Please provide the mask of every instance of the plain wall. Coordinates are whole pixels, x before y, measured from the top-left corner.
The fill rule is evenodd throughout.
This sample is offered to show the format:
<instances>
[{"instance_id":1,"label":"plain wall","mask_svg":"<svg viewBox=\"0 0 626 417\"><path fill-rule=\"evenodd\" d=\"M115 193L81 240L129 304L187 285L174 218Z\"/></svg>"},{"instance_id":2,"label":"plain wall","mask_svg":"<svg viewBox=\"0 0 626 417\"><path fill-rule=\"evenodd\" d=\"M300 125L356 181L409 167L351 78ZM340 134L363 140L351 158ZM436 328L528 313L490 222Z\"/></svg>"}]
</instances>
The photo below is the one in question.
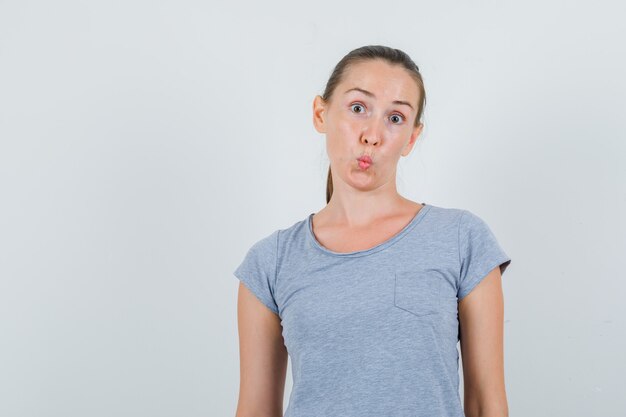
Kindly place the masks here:
<instances>
[{"instance_id":1,"label":"plain wall","mask_svg":"<svg viewBox=\"0 0 626 417\"><path fill-rule=\"evenodd\" d=\"M180 1L0 1L0 415L13 417L184 416L234 416L239 386L239 358L236 313L237 280L232 273L252 244L275 229L287 227L324 207L327 160L323 136L313 130L311 105L315 94L321 94L333 67L350 49L369 44L385 44L406 51L421 68L427 92L424 133L410 156L400 161L398 190L410 200L471 210L488 223L513 262L503 277L505 300L505 375L511 416L556 417L618 416L626 407L623 385L626 346L623 261L626 250L626 168L624 8L619 2L520 1L428 2L222 2ZM285 405L291 388L290 366Z\"/></svg>"}]
</instances>

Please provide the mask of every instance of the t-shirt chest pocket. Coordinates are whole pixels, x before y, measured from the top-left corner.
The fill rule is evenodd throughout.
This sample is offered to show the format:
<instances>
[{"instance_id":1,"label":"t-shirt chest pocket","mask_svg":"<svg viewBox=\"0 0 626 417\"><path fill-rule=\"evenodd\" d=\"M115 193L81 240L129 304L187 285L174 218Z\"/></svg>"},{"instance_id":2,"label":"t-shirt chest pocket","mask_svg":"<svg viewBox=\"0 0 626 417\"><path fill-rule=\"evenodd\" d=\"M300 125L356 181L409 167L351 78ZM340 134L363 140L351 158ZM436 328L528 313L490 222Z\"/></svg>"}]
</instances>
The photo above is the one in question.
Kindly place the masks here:
<instances>
[{"instance_id":1,"label":"t-shirt chest pocket","mask_svg":"<svg viewBox=\"0 0 626 417\"><path fill-rule=\"evenodd\" d=\"M456 299L447 294L445 290L446 280L439 274L432 271L399 271L395 273L394 292L394 305L399 308L418 316L426 316L443 313L456 313L457 309Z\"/></svg>"}]
</instances>

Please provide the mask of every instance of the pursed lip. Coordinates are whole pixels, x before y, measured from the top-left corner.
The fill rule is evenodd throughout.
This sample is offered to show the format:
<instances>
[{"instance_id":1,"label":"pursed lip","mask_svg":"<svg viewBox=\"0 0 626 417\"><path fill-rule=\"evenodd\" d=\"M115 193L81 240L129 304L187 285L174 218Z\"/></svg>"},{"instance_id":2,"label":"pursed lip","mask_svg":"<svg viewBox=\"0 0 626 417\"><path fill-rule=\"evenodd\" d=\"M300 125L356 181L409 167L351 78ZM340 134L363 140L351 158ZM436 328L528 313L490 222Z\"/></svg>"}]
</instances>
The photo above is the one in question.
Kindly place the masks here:
<instances>
[{"instance_id":1,"label":"pursed lip","mask_svg":"<svg viewBox=\"0 0 626 417\"><path fill-rule=\"evenodd\" d=\"M364 155L356 159L359 161L366 162L364 163L372 164L372 159L368 155Z\"/></svg>"}]
</instances>

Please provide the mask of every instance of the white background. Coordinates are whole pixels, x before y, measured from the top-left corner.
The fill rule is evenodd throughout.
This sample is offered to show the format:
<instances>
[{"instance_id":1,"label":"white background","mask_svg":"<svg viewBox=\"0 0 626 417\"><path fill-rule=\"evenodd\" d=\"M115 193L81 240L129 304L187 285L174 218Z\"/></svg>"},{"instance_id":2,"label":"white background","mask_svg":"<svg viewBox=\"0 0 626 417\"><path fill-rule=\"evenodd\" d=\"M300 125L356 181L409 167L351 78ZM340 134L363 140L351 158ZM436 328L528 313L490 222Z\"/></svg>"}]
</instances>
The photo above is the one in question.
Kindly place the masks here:
<instances>
[{"instance_id":1,"label":"white background","mask_svg":"<svg viewBox=\"0 0 626 417\"><path fill-rule=\"evenodd\" d=\"M354 2L297 2L109 1L0 1L0 416L235 416L239 380L235 269L252 243L276 229L286 227L323 208L327 167L324 138L313 129L311 104L315 95L321 93L333 67L349 50L368 44L381 44L405 50L421 68L427 93L424 134L410 156L400 161L398 191L414 201L471 210L487 222L513 261L504 276L506 384L511 416L618 416L626 407L623 391L625 336L623 263L626 252L626 167L624 11L619 2L524 1ZM291 384L290 367L285 405Z\"/></svg>"}]
</instances>

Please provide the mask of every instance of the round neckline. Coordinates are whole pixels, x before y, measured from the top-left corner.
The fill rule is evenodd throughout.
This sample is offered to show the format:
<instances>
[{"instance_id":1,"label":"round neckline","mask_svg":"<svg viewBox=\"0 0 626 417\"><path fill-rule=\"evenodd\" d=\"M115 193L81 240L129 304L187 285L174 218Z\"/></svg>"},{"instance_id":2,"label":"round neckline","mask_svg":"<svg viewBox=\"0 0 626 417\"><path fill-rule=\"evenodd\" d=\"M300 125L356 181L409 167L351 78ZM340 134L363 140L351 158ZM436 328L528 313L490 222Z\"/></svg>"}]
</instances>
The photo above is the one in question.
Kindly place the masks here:
<instances>
[{"instance_id":1,"label":"round neckline","mask_svg":"<svg viewBox=\"0 0 626 417\"><path fill-rule=\"evenodd\" d=\"M407 225L394 235L388 239L368 249L349 252L335 252L321 245L313 233L312 218L315 213L310 213L306 220L307 230L307 235L312 244L321 251L332 256L342 257L365 256L379 251L385 249L399 240L408 233L411 229L417 225L430 209L432 206L426 203L420 203L424 206L418 211Z\"/></svg>"}]
</instances>

